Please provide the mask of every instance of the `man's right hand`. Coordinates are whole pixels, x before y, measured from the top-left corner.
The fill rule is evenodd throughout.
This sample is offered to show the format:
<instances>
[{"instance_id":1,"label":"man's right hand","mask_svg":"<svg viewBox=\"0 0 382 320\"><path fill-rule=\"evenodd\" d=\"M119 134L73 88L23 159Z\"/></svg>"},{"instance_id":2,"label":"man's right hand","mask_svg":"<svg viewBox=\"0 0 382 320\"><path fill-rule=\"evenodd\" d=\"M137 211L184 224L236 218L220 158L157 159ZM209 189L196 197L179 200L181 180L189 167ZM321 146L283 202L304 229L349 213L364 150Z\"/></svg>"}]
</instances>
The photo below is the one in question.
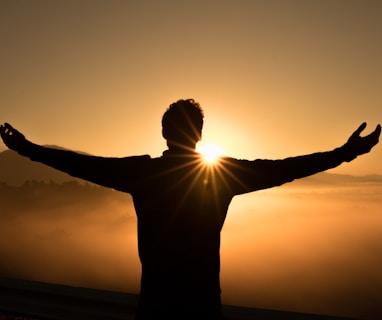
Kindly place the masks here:
<instances>
[{"instance_id":1,"label":"man's right hand","mask_svg":"<svg viewBox=\"0 0 382 320\"><path fill-rule=\"evenodd\" d=\"M15 129L10 125L10 124L6 123L4 125L0 125L0 134L6 146L10 149L16 151L20 151L20 150L25 144L27 140L25 139L24 135Z\"/></svg>"}]
</instances>

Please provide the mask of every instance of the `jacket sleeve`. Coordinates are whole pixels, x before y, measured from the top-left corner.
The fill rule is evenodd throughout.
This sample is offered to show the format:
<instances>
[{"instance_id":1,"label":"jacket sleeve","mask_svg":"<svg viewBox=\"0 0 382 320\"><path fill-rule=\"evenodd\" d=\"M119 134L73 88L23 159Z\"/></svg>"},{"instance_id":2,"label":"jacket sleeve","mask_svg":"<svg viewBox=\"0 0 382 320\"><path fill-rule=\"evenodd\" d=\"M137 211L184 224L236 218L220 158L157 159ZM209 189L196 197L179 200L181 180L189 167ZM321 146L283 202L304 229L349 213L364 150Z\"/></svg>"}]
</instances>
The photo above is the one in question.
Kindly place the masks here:
<instances>
[{"instance_id":1,"label":"jacket sleeve","mask_svg":"<svg viewBox=\"0 0 382 320\"><path fill-rule=\"evenodd\" d=\"M230 181L229 185L234 195L240 194L281 185L288 182L315 174L338 166L345 161L350 161L355 158L350 154L346 148L342 147L331 151L314 153L306 155L277 160L266 160L260 159L251 161L249 160L241 160L226 158L223 159L222 170L227 177L225 180Z\"/></svg>"},{"instance_id":2,"label":"jacket sleeve","mask_svg":"<svg viewBox=\"0 0 382 320\"><path fill-rule=\"evenodd\" d=\"M45 147L34 144L28 141L18 153L31 159L49 166L66 173L74 177L80 178L106 187L110 187L121 191L130 192L129 187L137 171L142 159L150 159L150 156L141 156L121 158L108 158L88 155L66 150Z\"/></svg>"}]
</instances>

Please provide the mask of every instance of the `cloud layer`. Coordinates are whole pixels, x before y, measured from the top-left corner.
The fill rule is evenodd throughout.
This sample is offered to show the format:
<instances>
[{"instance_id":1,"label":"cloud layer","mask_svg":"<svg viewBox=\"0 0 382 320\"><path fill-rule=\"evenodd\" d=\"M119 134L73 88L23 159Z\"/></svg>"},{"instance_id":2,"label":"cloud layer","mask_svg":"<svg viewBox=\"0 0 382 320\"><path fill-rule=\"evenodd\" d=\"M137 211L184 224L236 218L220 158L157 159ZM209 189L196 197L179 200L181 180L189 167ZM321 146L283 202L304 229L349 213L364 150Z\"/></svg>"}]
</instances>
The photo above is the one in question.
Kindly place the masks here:
<instances>
[{"instance_id":1,"label":"cloud layer","mask_svg":"<svg viewBox=\"0 0 382 320\"><path fill-rule=\"evenodd\" d=\"M222 262L221 278L224 303L236 305L375 319L382 317L379 298L382 294L382 277L380 270L382 263L382 218L380 214L382 206L382 185L378 183L353 183L334 185L300 182L291 185L238 197L232 202L222 236L221 258ZM140 266L137 253L136 220L134 209L130 196L111 190L73 182L60 184L34 182L18 187L1 186L0 194L2 207L0 218L0 276L12 277L71 285L137 293L139 289Z\"/></svg>"}]
</instances>

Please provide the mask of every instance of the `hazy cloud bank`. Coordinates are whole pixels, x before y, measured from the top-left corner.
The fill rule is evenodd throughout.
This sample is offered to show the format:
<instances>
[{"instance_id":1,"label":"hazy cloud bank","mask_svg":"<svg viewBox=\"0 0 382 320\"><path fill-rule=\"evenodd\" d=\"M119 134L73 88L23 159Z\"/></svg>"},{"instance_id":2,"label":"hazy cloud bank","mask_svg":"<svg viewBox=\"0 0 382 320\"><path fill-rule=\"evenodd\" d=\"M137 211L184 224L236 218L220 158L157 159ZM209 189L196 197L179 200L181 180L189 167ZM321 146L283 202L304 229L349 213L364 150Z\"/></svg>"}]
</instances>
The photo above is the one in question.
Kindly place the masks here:
<instances>
[{"instance_id":1,"label":"hazy cloud bank","mask_svg":"<svg viewBox=\"0 0 382 320\"><path fill-rule=\"evenodd\" d=\"M378 182L362 182L332 183L304 181L235 198L232 202L222 236L222 279L223 301L230 304L287 310L349 316L370 319L381 318L382 275L380 271L382 264L382 184ZM140 271L137 249L135 213L130 195L103 188L71 182L61 184L30 182L18 187L11 187L3 184L0 188L1 213L0 218L0 276L5 276L73 285L134 292L138 292Z\"/></svg>"}]
</instances>

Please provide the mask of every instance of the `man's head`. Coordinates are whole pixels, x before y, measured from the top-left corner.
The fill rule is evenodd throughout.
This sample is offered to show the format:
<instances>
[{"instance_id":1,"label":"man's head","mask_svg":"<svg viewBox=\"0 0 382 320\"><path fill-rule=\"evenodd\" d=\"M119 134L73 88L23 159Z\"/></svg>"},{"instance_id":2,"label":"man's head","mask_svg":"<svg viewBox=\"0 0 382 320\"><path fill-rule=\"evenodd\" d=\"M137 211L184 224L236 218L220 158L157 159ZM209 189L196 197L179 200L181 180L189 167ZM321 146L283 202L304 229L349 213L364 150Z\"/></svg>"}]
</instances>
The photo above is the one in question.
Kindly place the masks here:
<instances>
[{"instance_id":1,"label":"man's head","mask_svg":"<svg viewBox=\"0 0 382 320\"><path fill-rule=\"evenodd\" d=\"M173 148L194 149L196 144L201 138L204 114L199 104L192 99L188 99L186 100L180 100L170 105L164 114L162 120L162 135L167 141L168 148Z\"/></svg>"}]
</instances>

